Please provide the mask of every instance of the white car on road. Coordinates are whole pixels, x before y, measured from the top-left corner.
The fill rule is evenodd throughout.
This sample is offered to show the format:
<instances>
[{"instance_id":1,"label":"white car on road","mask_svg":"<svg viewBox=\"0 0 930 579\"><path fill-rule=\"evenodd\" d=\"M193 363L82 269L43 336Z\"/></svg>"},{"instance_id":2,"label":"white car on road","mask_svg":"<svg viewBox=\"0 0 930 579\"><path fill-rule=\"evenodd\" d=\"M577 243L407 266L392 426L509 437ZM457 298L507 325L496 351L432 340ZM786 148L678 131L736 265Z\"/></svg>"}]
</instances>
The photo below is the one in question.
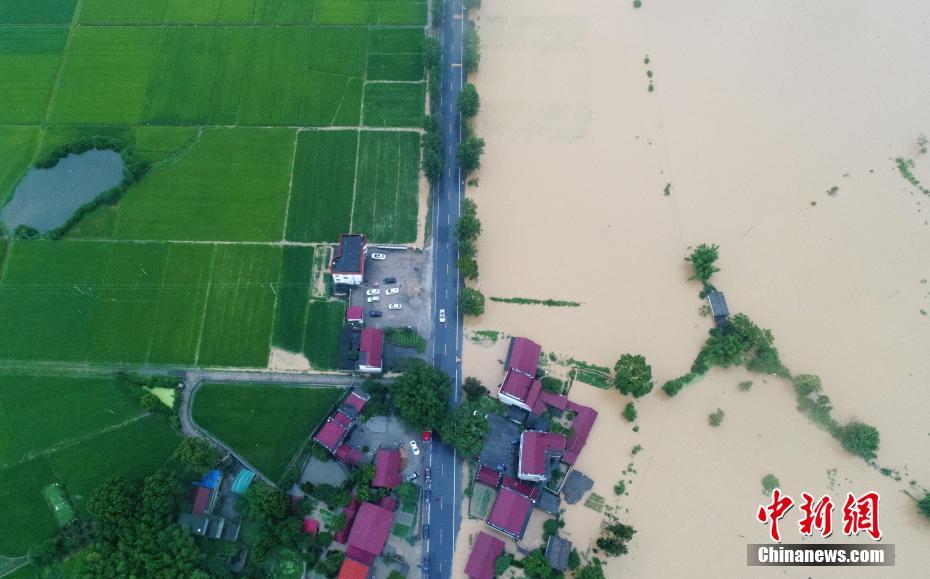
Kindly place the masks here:
<instances>
[{"instance_id":1,"label":"white car on road","mask_svg":"<svg viewBox=\"0 0 930 579\"><path fill-rule=\"evenodd\" d=\"M379 295L381 290L376 288L372 289L366 290L366 296L370 296Z\"/></svg>"},{"instance_id":2,"label":"white car on road","mask_svg":"<svg viewBox=\"0 0 930 579\"><path fill-rule=\"evenodd\" d=\"M399 293L401 289L394 287L396 288L390 288L385 291L385 295L394 295Z\"/></svg>"},{"instance_id":3,"label":"white car on road","mask_svg":"<svg viewBox=\"0 0 930 579\"><path fill-rule=\"evenodd\" d=\"M402 304L391 304L387 306L389 310L399 310L403 308Z\"/></svg>"},{"instance_id":4,"label":"white car on road","mask_svg":"<svg viewBox=\"0 0 930 579\"><path fill-rule=\"evenodd\" d=\"M408 443L411 449L415 456L419 456L420 455L420 451L416 441L412 440Z\"/></svg>"},{"instance_id":5,"label":"white car on road","mask_svg":"<svg viewBox=\"0 0 930 579\"><path fill-rule=\"evenodd\" d=\"M382 253L371 253L371 258L375 260L384 260L386 259L386 255Z\"/></svg>"},{"instance_id":6,"label":"white car on road","mask_svg":"<svg viewBox=\"0 0 930 579\"><path fill-rule=\"evenodd\" d=\"M440 308L439 313L439 319L440 323L445 323L446 321L446 317L445 310Z\"/></svg>"},{"instance_id":7,"label":"white car on road","mask_svg":"<svg viewBox=\"0 0 930 579\"><path fill-rule=\"evenodd\" d=\"M367 303L370 303L377 302L380 300L379 296L372 296L367 298Z\"/></svg>"}]
</instances>

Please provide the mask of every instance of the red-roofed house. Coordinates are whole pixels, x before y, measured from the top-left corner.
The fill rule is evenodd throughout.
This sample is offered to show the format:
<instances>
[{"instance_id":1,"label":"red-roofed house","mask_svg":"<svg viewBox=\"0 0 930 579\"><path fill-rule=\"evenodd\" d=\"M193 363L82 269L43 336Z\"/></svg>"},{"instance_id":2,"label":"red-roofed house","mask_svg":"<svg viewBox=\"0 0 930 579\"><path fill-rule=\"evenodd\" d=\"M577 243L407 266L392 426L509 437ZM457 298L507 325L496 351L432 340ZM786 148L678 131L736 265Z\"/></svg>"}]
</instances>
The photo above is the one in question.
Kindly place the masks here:
<instances>
[{"instance_id":1,"label":"red-roofed house","mask_svg":"<svg viewBox=\"0 0 930 579\"><path fill-rule=\"evenodd\" d=\"M562 461L570 465L574 465L578 457L585 444L598 415L597 411L589 407L585 406L569 401L566 408L576 414L571 426L572 432L567 441L565 454Z\"/></svg>"},{"instance_id":2,"label":"red-roofed house","mask_svg":"<svg viewBox=\"0 0 930 579\"><path fill-rule=\"evenodd\" d=\"M370 572L370 567L362 563L349 558L345 558L337 579L367 579Z\"/></svg>"},{"instance_id":3,"label":"red-roofed house","mask_svg":"<svg viewBox=\"0 0 930 579\"><path fill-rule=\"evenodd\" d=\"M364 317L364 312L363 307L359 306L351 306L347 308L346 321L351 324L362 324Z\"/></svg>"},{"instance_id":4,"label":"red-roofed house","mask_svg":"<svg viewBox=\"0 0 930 579\"><path fill-rule=\"evenodd\" d=\"M333 277L334 283L355 286L362 285L364 277L365 256L367 251L367 238L363 235L342 234L333 254L330 272Z\"/></svg>"},{"instance_id":5,"label":"red-roofed house","mask_svg":"<svg viewBox=\"0 0 930 579\"><path fill-rule=\"evenodd\" d=\"M395 497L389 496L385 496L378 501L377 505L392 512L396 511L398 501Z\"/></svg>"},{"instance_id":6,"label":"red-roofed house","mask_svg":"<svg viewBox=\"0 0 930 579\"><path fill-rule=\"evenodd\" d=\"M370 566L376 557L380 555L387 540L393 521L393 512L372 503L364 502L359 509L348 538L346 553L347 557L363 563Z\"/></svg>"},{"instance_id":7,"label":"red-roofed house","mask_svg":"<svg viewBox=\"0 0 930 579\"><path fill-rule=\"evenodd\" d=\"M371 395L355 390L344 400L343 404L353 409L360 414L370 398Z\"/></svg>"},{"instance_id":8,"label":"red-roofed house","mask_svg":"<svg viewBox=\"0 0 930 579\"><path fill-rule=\"evenodd\" d=\"M521 539L523 535L533 508L533 501L519 493L507 487L501 487L487 521L488 525L517 540Z\"/></svg>"},{"instance_id":9,"label":"red-roofed house","mask_svg":"<svg viewBox=\"0 0 930 579\"><path fill-rule=\"evenodd\" d=\"M360 504L356 497L353 495L350 500L350 502L343 511L346 516L346 522L343 528L336 532L333 537L335 541L342 544L346 543L355 520Z\"/></svg>"},{"instance_id":10,"label":"red-roofed house","mask_svg":"<svg viewBox=\"0 0 930 579\"><path fill-rule=\"evenodd\" d=\"M314 441L320 444L332 454L336 451L348 435L349 429L347 424L337 421L331 416L323 425L314 437ZM339 413L336 415L344 416Z\"/></svg>"},{"instance_id":11,"label":"red-roofed house","mask_svg":"<svg viewBox=\"0 0 930 579\"><path fill-rule=\"evenodd\" d=\"M376 454L375 461L375 473L371 486L379 488L393 489L401 483L402 479L400 472L401 454L398 449L379 449Z\"/></svg>"},{"instance_id":12,"label":"red-roofed house","mask_svg":"<svg viewBox=\"0 0 930 579\"><path fill-rule=\"evenodd\" d=\"M512 490L528 498L535 503L539 499L541 492L540 487L518 479L515 479L509 476L504 476L502 479L501 486Z\"/></svg>"},{"instance_id":13,"label":"red-roofed house","mask_svg":"<svg viewBox=\"0 0 930 579\"><path fill-rule=\"evenodd\" d=\"M541 482L548 479L551 461L564 455L566 448L566 437L560 433L534 431L528 430L521 434L520 452L518 464L518 477L524 480Z\"/></svg>"},{"instance_id":14,"label":"red-roofed house","mask_svg":"<svg viewBox=\"0 0 930 579\"><path fill-rule=\"evenodd\" d=\"M202 514L206 511L210 501L211 493L211 489L200 486L194 486L191 492L191 500L193 504L192 509L192 514Z\"/></svg>"},{"instance_id":15,"label":"red-roofed house","mask_svg":"<svg viewBox=\"0 0 930 579\"><path fill-rule=\"evenodd\" d=\"M352 447L344 443L338 447L334 453L335 458L348 465L352 466L356 466L361 462L362 454L360 450Z\"/></svg>"},{"instance_id":16,"label":"red-roofed house","mask_svg":"<svg viewBox=\"0 0 930 579\"><path fill-rule=\"evenodd\" d=\"M478 470L476 474L475 480L479 482L495 488L499 486L501 478L501 473L498 471L486 465L482 465Z\"/></svg>"},{"instance_id":17,"label":"red-roofed house","mask_svg":"<svg viewBox=\"0 0 930 579\"><path fill-rule=\"evenodd\" d=\"M382 352L384 335L382 330L374 328L364 328L361 333L359 351L358 372L375 373L380 373L383 367Z\"/></svg>"},{"instance_id":18,"label":"red-roofed house","mask_svg":"<svg viewBox=\"0 0 930 579\"><path fill-rule=\"evenodd\" d=\"M541 384L539 381L516 370L509 370L505 375L499 391L499 398L501 402L505 404L522 408L528 411L532 411L536 405L542 389Z\"/></svg>"},{"instance_id":19,"label":"red-roofed house","mask_svg":"<svg viewBox=\"0 0 930 579\"><path fill-rule=\"evenodd\" d=\"M514 337L511 342L508 353L506 366L508 370L516 370L532 377L536 376L541 350L541 346L528 338L518 337Z\"/></svg>"},{"instance_id":20,"label":"red-roofed house","mask_svg":"<svg viewBox=\"0 0 930 579\"><path fill-rule=\"evenodd\" d=\"M302 522L302 532L306 534L316 535L319 531L319 521L315 519L309 517L305 517Z\"/></svg>"},{"instance_id":21,"label":"red-roofed house","mask_svg":"<svg viewBox=\"0 0 930 579\"><path fill-rule=\"evenodd\" d=\"M557 394L544 390L540 392L539 399L541 401L546 405L560 410L565 410L569 399L563 395Z\"/></svg>"},{"instance_id":22,"label":"red-roofed house","mask_svg":"<svg viewBox=\"0 0 930 579\"><path fill-rule=\"evenodd\" d=\"M478 533L478 537L475 541L474 546L466 564L465 571L466 575L471 579L494 579L495 575L495 565L497 558L501 556L505 548L504 542L482 531Z\"/></svg>"}]
</instances>

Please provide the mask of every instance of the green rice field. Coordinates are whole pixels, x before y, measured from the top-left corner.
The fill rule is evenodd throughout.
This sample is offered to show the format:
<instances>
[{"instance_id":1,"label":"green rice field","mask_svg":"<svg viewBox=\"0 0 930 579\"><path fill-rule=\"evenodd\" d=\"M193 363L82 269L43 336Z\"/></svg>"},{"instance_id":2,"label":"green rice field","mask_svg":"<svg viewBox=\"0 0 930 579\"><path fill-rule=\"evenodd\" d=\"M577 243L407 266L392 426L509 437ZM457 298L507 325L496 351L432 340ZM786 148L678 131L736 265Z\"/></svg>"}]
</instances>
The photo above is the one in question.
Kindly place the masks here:
<instances>
[{"instance_id":1,"label":"green rice field","mask_svg":"<svg viewBox=\"0 0 930 579\"><path fill-rule=\"evenodd\" d=\"M162 419L145 415L139 404L110 379L22 374L0 374L0 431L3 435L0 451L0 508L6 520L0 527L0 553L7 555L24 554L30 546L57 533L58 525L45 493L47 487L57 483L79 517L85 513L86 502L93 490L111 476L121 475L140 480L166 462L180 439Z\"/></svg>"},{"instance_id":2,"label":"green rice field","mask_svg":"<svg viewBox=\"0 0 930 579\"><path fill-rule=\"evenodd\" d=\"M192 406L192 416L196 423L239 453L261 472L273 480L277 480L284 475L289 464L308 442L310 436L327 417L336 404L346 394L343 388L285 386L270 384L243 384L205 383L197 390Z\"/></svg>"},{"instance_id":3,"label":"green rice field","mask_svg":"<svg viewBox=\"0 0 930 579\"><path fill-rule=\"evenodd\" d=\"M417 238L420 176L419 132L425 108L423 49L427 2L400 0L80 0L0 0L0 204L5 204L30 165L59 146L96 135L123 139L151 168L116 204L100 206L77 223L61 241L12 240L6 231L0 251L0 326L22 330L0 334L0 360L100 364L265 367L272 345L306 354L318 368L335 368L339 345L322 343L341 332L343 311L334 303L309 304L310 265L315 245L335 242L342 232L362 232L374 243L411 243Z\"/></svg>"}]
</instances>

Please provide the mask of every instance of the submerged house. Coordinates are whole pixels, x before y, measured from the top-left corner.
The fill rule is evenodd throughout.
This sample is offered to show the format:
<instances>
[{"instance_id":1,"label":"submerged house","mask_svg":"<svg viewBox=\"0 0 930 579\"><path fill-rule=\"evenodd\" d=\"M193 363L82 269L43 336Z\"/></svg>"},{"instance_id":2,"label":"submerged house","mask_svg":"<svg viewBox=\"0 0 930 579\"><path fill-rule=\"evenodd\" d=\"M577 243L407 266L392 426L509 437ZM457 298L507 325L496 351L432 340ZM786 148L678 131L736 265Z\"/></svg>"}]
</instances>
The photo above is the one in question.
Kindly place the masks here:
<instances>
[{"instance_id":1,"label":"submerged house","mask_svg":"<svg viewBox=\"0 0 930 579\"><path fill-rule=\"evenodd\" d=\"M519 459L518 464L518 477L523 480L537 482L543 482L548 479L553 462L558 462L565 453L566 449L566 437L560 433L527 430L521 434Z\"/></svg>"},{"instance_id":2,"label":"submerged house","mask_svg":"<svg viewBox=\"0 0 930 579\"><path fill-rule=\"evenodd\" d=\"M716 290L708 292L707 297L715 325L719 327L729 323L729 313L724 294Z\"/></svg>"}]
</instances>

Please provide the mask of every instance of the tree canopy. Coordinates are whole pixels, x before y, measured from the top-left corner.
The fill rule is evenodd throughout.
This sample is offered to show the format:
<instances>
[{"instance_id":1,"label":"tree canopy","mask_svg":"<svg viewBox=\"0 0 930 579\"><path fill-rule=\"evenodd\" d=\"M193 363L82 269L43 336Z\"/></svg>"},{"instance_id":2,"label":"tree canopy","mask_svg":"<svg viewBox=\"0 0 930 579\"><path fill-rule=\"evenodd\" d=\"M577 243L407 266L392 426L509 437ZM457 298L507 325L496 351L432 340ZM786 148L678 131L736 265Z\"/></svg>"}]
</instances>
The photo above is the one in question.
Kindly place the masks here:
<instances>
[{"instance_id":1,"label":"tree canopy","mask_svg":"<svg viewBox=\"0 0 930 579\"><path fill-rule=\"evenodd\" d=\"M488 389L484 386L478 378L474 377L466 377L463 383L463 390L466 396L469 401L475 401L479 399L484 395L489 393Z\"/></svg>"},{"instance_id":2,"label":"tree canopy","mask_svg":"<svg viewBox=\"0 0 930 579\"><path fill-rule=\"evenodd\" d=\"M444 442L453 446L458 452L467 457L476 455L480 452L489 427L487 419L480 412L476 415L472 405L463 404L447 417L440 430Z\"/></svg>"},{"instance_id":3,"label":"tree canopy","mask_svg":"<svg viewBox=\"0 0 930 579\"><path fill-rule=\"evenodd\" d=\"M478 316L483 314L485 309L485 296L479 290L465 286L460 292L459 301L461 309L463 314L469 316Z\"/></svg>"},{"instance_id":4,"label":"tree canopy","mask_svg":"<svg viewBox=\"0 0 930 579\"><path fill-rule=\"evenodd\" d=\"M458 98L458 107L459 111L464 118L469 119L474 117L478 114L480 107L480 98L474 84L468 83L462 89Z\"/></svg>"},{"instance_id":5,"label":"tree canopy","mask_svg":"<svg viewBox=\"0 0 930 579\"><path fill-rule=\"evenodd\" d=\"M597 539L596 543L597 547L604 551L608 556L618 556L626 554L628 550L627 544L636 532L633 527L616 522L606 526L603 534Z\"/></svg>"},{"instance_id":6,"label":"tree canopy","mask_svg":"<svg viewBox=\"0 0 930 579\"><path fill-rule=\"evenodd\" d=\"M480 159L483 154L485 145L485 141L478 137L471 135L462 140L459 144L456 153L456 160L464 173L468 174L480 168Z\"/></svg>"},{"instance_id":7,"label":"tree canopy","mask_svg":"<svg viewBox=\"0 0 930 579\"><path fill-rule=\"evenodd\" d=\"M880 441L880 436L878 430L874 427L858 421L852 421L840 430L840 441L846 450L865 459L873 459L877 456L877 452Z\"/></svg>"},{"instance_id":8,"label":"tree canopy","mask_svg":"<svg viewBox=\"0 0 930 579\"><path fill-rule=\"evenodd\" d=\"M718 258L719 247L715 245L700 244L685 260L691 263L694 273L689 279L701 281L702 283L707 284L715 273L720 270L714 265Z\"/></svg>"},{"instance_id":9,"label":"tree canopy","mask_svg":"<svg viewBox=\"0 0 930 579\"><path fill-rule=\"evenodd\" d=\"M415 360L401 376L395 379L391 387L395 405L401 419L416 430L435 430L439 428L448 413L448 404L451 393L451 382L449 376L440 370L420 360Z\"/></svg>"},{"instance_id":10,"label":"tree canopy","mask_svg":"<svg viewBox=\"0 0 930 579\"><path fill-rule=\"evenodd\" d=\"M615 384L622 394L631 395L635 398L639 398L647 394L653 389L652 371L651 367L642 355L623 354L615 365Z\"/></svg>"},{"instance_id":11,"label":"tree canopy","mask_svg":"<svg viewBox=\"0 0 930 579\"><path fill-rule=\"evenodd\" d=\"M215 466L219 458L218 452L208 443L202 439L186 437L180 443L175 453L178 459L200 473L209 470Z\"/></svg>"}]
</instances>

